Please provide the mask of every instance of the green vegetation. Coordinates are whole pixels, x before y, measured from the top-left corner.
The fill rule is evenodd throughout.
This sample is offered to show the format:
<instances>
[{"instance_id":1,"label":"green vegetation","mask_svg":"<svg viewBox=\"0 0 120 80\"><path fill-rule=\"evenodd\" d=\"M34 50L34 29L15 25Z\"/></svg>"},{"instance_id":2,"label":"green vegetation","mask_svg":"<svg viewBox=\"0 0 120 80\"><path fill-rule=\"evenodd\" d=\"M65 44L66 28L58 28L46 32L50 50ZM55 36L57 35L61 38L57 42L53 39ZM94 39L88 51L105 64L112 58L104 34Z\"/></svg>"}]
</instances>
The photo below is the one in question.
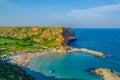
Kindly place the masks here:
<instances>
[{"instance_id":1,"label":"green vegetation","mask_svg":"<svg viewBox=\"0 0 120 80\"><path fill-rule=\"evenodd\" d=\"M60 27L0 27L0 49L4 49L6 51L10 51L14 52L12 51L27 50L46 49L45 47L51 48L58 47L56 46L61 46L62 41L58 39L60 38L59 37L62 33L62 28ZM42 46L46 46L44 47Z\"/></svg>"},{"instance_id":2,"label":"green vegetation","mask_svg":"<svg viewBox=\"0 0 120 80\"><path fill-rule=\"evenodd\" d=\"M36 50L41 49L45 49L38 44L26 42L23 40L18 40L6 38L0 38L0 48L5 51L10 52L24 50L34 50L38 49Z\"/></svg>"},{"instance_id":3,"label":"green vegetation","mask_svg":"<svg viewBox=\"0 0 120 80\"><path fill-rule=\"evenodd\" d=\"M26 72L19 66L14 64L10 64L5 61L0 59L0 80L35 80L33 77L28 74L26 74Z\"/></svg>"}]
</instances>

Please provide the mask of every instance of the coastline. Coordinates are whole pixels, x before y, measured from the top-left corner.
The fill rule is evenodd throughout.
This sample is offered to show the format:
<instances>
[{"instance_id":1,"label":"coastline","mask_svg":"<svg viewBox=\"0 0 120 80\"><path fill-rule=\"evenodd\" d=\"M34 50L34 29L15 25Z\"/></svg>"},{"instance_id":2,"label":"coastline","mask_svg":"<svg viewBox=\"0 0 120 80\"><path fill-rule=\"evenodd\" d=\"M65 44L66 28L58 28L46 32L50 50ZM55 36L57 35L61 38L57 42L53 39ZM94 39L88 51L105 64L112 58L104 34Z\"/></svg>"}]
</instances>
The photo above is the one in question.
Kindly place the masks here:
<instances>
[{"instance_id":1,"label":"coastline","mask_svg":"<svg viewBox=\"0 0 120 80\"><path fill-rule=\"evenodd\" d=\"M9 62L14 63L24 68L27 68L28 64L29 66L30 61L37 57L48 54L53 54L51 53L57 52L59 54L69 54L73 52L87 52L85 51L84 50L84 49L88 51L87 53L90 54L97 56L102 57L102 58L106 56L105 55L104 53L91 50L83 48L78 49L80 48L75 48L67 46L66 50L58 50L60 49L56 50L55 48L53 49L45 50L41 50L33 51L35 50L31 51L33 50L29 51L24 52L26 51L19 52L17 55L13 55L12 58L13 59ZM90 52L93 51L93 53ZM99 53L98 54L98 55L95 54ZM106 78L105 80L107 80ZM67 49L68 48L70 49Z\"/></svg>"},{"instance_id":2,"label":"coastline","mask_svg":"<svg viewBox=\"0 0 120 80\"><path fill-rule=\"evenodd\" d=\"M49 54L53 52L57 52L59 55L59 53L62 54L69 54L73 52L85 52L89 54L90 54L104 58L107 56L104 54L104 53L92 50L91 50L84 48L79 48L81 49L77 48L72 48L74 47L70 48L70 46L68 50L68 45L66 50L61 50L57 49L59 50L54 49L46 50L39 50L42 52L37 51L39 52L30 51L26 52L22 51L22 52L16 55L10 57L12 58L11 62L19 65L24 67L28 67L27 66L31 60L39 56L46 55L44 54Z\"/></svg>"}]
</instances>

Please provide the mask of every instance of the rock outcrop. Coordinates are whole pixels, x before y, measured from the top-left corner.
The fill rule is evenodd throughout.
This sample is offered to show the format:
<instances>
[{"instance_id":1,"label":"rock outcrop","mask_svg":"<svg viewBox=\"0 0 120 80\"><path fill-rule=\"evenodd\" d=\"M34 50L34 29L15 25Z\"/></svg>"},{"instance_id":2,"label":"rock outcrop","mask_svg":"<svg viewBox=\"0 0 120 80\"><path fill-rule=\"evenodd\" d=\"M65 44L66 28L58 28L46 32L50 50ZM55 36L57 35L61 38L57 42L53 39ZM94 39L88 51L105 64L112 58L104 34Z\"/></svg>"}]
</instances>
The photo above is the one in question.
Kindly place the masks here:
<instances>
[{"instance_id":1,"label":"rock outcrop","mask_svg":"<svg viewBox=\"0 0 120 80\"><path fill-rule=\"evenodd\" d=\"M63 28L63 34L62 34L64 38L64 42L61 44L66 45L71 41L76 39L75 35L72 29L73 28Z\"/></svg>"},{"instance_id":2,"label":"rock outcrop","mask_svg":"<svg viewBox=\"0 0 120 80\"><path fill-rule=\"evenodd\" d=\"M111 70L110 69L98 68L99 69L92 70L90 71L97 74L98 75L102 75L103 76L103 80L120 80L120 76L118 74Z\"/></svg>"}]
</instances>

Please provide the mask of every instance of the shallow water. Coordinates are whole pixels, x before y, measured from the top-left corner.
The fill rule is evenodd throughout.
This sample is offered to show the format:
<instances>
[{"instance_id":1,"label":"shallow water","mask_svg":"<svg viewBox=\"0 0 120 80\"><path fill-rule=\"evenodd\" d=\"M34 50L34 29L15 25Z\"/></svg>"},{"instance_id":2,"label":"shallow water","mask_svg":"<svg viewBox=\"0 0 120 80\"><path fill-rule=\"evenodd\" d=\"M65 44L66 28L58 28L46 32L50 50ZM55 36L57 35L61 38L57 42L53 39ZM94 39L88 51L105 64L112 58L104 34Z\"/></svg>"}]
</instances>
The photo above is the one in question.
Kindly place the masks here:
<instances>
[{"instance_id":1,"label":"shallow water","mask_svg":"<svg viewBox=\"0 0 120 80\"><path fill-rule=\"evenodd\" d=\"M36 73L34 73L29 70L27 71L39 80L43 80L50 79L48 80L59 79L66 79L87 80L102 80L102 78L101 77L91 73L90 70L96 68L109 68L119 73L120 73L120 29L74 29L74 31L77 37L77 40L74 41L69 44L70 45L79 48L86 48L94 50L104 52L102 53L110 54L111 56L104 58L97 57L93 55L85 53L77 52L75 52L71 54L59 54L55 53L44 55L40 57L38 57L34 59L29 63L28 68L35 71ZM42 73L43 75L41 76L40 74L37 73ZM54 76L54 78L52 77L47 77L50 76ZM50 72L51 71L53 72Z\"/></svg>"}]
</instances>

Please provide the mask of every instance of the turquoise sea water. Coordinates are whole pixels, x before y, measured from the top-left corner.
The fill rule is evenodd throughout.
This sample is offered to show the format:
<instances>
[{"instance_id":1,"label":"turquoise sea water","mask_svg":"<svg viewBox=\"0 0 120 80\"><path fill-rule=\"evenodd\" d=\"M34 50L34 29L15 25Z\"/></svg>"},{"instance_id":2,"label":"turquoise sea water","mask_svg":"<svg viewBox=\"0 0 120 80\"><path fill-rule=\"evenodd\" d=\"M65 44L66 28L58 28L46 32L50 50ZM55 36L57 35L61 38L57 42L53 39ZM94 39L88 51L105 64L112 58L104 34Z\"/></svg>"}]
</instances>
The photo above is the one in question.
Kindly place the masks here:
<instances>
[{"instance_id":1,"label":"turquoise sea water","mask_svg":"<svg viewBox=\"0 0 120 80\"><path fill-rule=\"evenodd\" d=\"M69 44L70 45L74 47L81 48L86 48L94 50L104 52L102 53L110 54L111 56L104 58L97 57L93 55L85 53L79 52L75 52L71 54L60 54L54 53L41 56L34 59L29 63L28 67L27 72L33 75L38 80L64 80L62 79L71 80L102 80L102 76L98 76L90 72L91 69L100 68L108 68L113 70L117 72L118 73L120 73L120 29L74 29L75 35L76 33L77 40L74 41ZM50 72L51 71L53 72Z\"/></svg>"}]
</instances>

